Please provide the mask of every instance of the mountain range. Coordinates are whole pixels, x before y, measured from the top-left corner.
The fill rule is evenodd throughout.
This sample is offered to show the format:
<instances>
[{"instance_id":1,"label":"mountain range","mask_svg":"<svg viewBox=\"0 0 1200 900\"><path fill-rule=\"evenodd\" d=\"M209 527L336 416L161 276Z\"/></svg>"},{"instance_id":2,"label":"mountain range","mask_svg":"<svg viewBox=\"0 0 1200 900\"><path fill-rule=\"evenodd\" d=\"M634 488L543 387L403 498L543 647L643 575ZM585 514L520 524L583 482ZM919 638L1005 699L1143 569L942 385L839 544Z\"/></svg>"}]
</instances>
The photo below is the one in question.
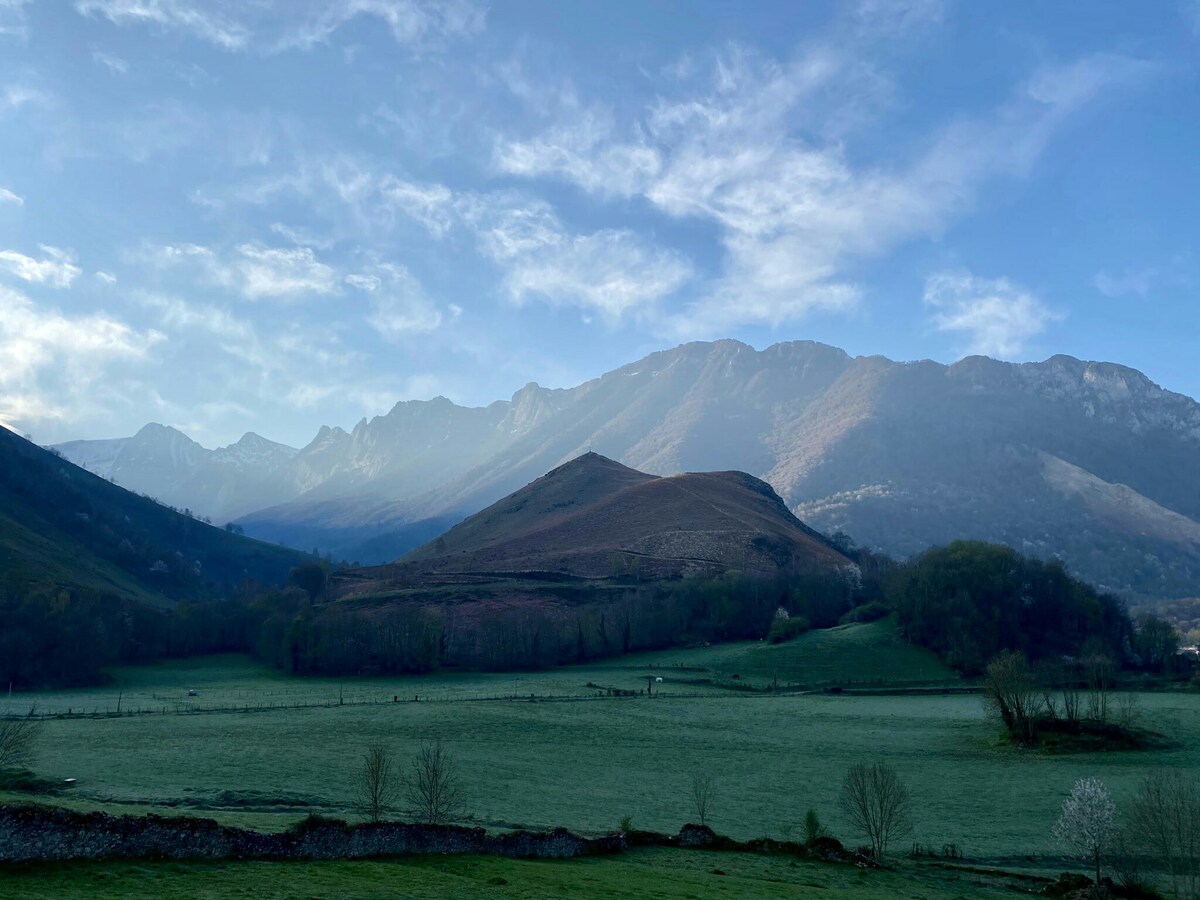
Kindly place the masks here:
<instances>
[{"instance_id":1,"label":"mountain range","mask_svg":"<svg viewBox=\"0 0 1200 900\"><path fill-rule=\"evenodd\" d=\"M479 408L461 407L444 398L399 403L385 415L361 421L350 431L325 426L299 451L249 434L230 447L207 451L175 430L151 424L128 440L71 442L58 448L66 457L133 489L220 521L236 518L251 535L366 563L392 560L560 464L590 450L649 473L739 469L766 481L801 519L827 534L845 532L861 545L902 557L959 537L1004 542L1029 555L1061 558L1072 571L1101 588L1135 599L1195 596L1200 588L1200 403L1159 387L1135 369L1063 356L1021 365L972 356L952 365L852 356L813 341L780 343L760 350L726 339L663 350L571 389L547 389L531 383L507 400Z\"/></svg>"}]
</instances>

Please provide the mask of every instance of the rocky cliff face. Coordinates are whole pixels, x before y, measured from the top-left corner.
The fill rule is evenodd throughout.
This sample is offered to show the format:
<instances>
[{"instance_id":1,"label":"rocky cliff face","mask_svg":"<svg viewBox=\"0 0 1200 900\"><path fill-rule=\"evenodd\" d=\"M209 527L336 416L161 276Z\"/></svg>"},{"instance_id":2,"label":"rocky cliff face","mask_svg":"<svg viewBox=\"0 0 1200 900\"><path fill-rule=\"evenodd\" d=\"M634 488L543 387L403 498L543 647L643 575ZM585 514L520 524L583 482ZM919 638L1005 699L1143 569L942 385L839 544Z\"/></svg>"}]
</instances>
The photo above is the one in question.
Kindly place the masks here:
<instances>
[{"instance_id":1,"label":"rocky cliff face","mask_svg":"<svg viewBox=\"0 0 1200 900\"><path fill-rule=\"evenodd\" d=\"M827 533L843 529L861 543L903 556L959 536L1001 541L1040 556L1059 555L1079 576L1130 596L1167 597L1195 595L1200 584L1200 545L1191 526L1200 521L1200 403L1162 389L1134 369L1058 356L1041 363L1011 364L974 356L949 366L927 361L904 363L877 357L851 357L840 350L811 342L784 342L759 351L735 341L690 344L660 352L566 391L528 385L507 401L479 409L460 408L444 398L399 404L385 416L358 423L352 433L326 428L290 462L289 488L244 521L249 531L311 548L312 539L350 559L365 538L392 535L378 546L395 553L414 523L449 522L474 512L589 449L653 474L738 469L766 479L801 518ZM112 450L86 441L63 451L102 458Z\"/></svg>"}]
</instances>

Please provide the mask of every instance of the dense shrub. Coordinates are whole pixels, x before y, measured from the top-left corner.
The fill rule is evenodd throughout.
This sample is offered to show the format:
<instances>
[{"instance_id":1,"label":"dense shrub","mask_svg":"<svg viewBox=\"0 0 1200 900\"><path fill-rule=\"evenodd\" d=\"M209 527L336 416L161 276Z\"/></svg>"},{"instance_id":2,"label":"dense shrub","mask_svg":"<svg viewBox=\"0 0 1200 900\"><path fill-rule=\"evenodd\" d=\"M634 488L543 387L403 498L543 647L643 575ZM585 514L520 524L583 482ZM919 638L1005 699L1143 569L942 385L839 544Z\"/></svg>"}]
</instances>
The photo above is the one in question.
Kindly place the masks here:
<instances>
[{"instance_id":1,"label":"dense shrub","mask_svg":"<svg viewBox=\"0 0 1200 900\"><path fill-rule=\"evenodd\" d=\"M838 624L861 623L867 623L876 621L887 616L891 611L885 603L876 601L854 607L841 617Z\"/></svg>"},{"instance_id":2,"label":"dense shrub","mask_svg":"<svg viewBox=\"0 0 1200 900\"><path fill-rule=\"evenodd\" d=\"M776 618L772 623L768 633L768 641L773 644L779 644L790 640L810 630L808 620L802 616L792 616L788 618Z\"/></svg>"},{"instance_id":3,"label":"dense shrub","mask_svg":"<svg viewBox=\"0 0 1200 900\"><path fill-rule=\"evenodd\" d=\"M1066 655L1076 656L1089 639L1102 645L1115 660L1122 649L1130 644L1133 628L1122 602L1069 576L1060 563L1024 558L1011 548L979 542L957 541L944 548L934 548L922 554L890 578L888 593L903 635L913 642L934 650L949 664L967 674L980 674L988 661L1002 650L1022 651L1030 661Z\"/></svg>"}]
</instances>

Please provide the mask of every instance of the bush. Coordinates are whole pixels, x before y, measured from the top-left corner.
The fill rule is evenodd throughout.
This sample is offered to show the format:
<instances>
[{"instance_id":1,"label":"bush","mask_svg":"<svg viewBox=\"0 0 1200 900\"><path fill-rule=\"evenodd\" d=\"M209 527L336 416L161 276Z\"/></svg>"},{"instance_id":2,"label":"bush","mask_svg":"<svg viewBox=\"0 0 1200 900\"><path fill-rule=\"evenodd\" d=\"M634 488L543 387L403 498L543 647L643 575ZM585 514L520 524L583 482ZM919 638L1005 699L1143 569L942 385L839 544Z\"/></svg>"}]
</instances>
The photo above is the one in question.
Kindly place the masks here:
<instances>
[{"instance_id":1,"label":"bush","mask_svg":"<svg viewBox=\"0 0 1200 900\"><path fill-rule=\"evenodd\" d=\"M826 829L821 823L816 810L809 808L806 813L804 822L805 842L806 846L813 846L819 840L827 835Z\"/></svg>"},{"instance_id":2,"label":"bush","mask_svg":"<svg viewBox=\"0 0 1200 900\"><path fill-rule=\"evenodd\" d=\"M803 616L792 616L786 619L778 618L772 622L767 638L770 643L777 644L788 641L808 631L810 622Z\"/></svg>"},{"instance_id":3,"label":"bush","mask_svg":"<svg viewBox=\"0 0 1200 900\"><path fill-rule=\"evenodd\" d=\"M864 604L850 610L840 618L839 624L862 623L874 622L887 616L891 611L886 604L877 601Z\"/></svg>"}]
</instances>

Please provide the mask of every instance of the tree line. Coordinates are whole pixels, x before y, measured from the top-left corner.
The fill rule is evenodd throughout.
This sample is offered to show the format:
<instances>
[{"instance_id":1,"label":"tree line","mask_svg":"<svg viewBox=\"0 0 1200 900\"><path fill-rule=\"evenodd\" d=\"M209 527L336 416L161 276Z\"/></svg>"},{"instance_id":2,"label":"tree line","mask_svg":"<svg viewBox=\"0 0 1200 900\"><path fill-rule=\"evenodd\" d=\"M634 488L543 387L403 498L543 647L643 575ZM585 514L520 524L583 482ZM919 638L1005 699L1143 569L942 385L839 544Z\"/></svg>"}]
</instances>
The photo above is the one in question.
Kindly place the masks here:
<instances>
[{"instance_id":1,"label":"tree line","mask_svg":"<svg viewBox=\"0 0 1200 900\"><path fill-rule=\"evenodd\" d=\"M771 578L738 572L649 581L629 572L592 582L526 585L459 597L418 592L410 597L334 601L329 588L331 564L316 560L293 567L285 584L273 588L245 580L221 599L188 601L165 609L96 590L34 583L11 574L0 580L0 679L17 687L94 683L108 665L215 652L245 652L293 674L388 674L428 672L444 666L491 670L538 669L670 646L743 639L787 640L807 630L894 613L903 637L929 649L965 675L980 675L1001 651L1021 652L1031 665L1100 654L1119 667L1134 666L1161 671L1175 664L1178 636L1170 624L1152 615L1134 621L1122 602L1071 577L1060 564L1025 558L1005 546L960 541L901 563L854 547L842 540L852 562L842 569L787 567Z\"/></svg>"}]
</instances>

